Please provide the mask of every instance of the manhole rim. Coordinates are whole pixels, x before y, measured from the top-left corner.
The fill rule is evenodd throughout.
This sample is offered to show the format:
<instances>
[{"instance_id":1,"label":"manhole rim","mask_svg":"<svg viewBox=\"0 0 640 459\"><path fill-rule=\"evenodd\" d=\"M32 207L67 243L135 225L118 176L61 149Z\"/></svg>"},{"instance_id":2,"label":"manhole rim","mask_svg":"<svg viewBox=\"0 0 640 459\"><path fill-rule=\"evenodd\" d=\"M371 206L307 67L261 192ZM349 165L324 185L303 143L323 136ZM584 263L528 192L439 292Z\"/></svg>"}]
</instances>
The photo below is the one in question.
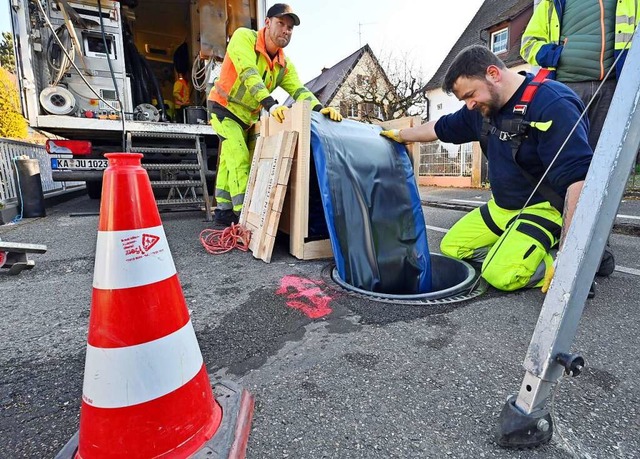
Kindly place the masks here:
<instances>
[{"instance_id":1,"label":"manhole rim","mask_svg":"<svg viewBox=\"0 0 640 459\"><path fill-rule=\"evenodd\" d=\"M350 285L339 276L336 265L329 266L330 272L329 278L342 289L355 296L367 298L375 301L393 303L416 304L433 304L452 303L464 301L477 297L486 291L488 286L485 280L480 278L473 267L468 263L462 260L435 253L430 253L431 258L438 257L457 262L467 270L467 276L463 281L451 287L433 292L418 294L401 295L367 291ZM467 289L467 294L459 294Z\"/></svg>"}]
</instances>

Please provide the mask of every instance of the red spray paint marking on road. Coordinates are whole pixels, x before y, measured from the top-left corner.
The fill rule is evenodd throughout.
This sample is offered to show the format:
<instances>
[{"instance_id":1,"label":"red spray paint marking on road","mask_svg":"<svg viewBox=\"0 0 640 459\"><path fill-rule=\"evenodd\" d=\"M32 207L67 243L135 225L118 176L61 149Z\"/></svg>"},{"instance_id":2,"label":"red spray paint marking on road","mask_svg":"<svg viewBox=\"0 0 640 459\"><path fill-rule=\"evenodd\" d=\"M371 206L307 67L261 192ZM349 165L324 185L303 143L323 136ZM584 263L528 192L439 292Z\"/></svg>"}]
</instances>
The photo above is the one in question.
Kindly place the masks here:
<instances>
[{"instance_id":1,"label":"red spray paint marking on road","mask_svg":"<svg viewBox=\"0 0 640 459\"><path fill-rule=\"evenodd\" d=\"M323 317L333 312L329 305L333 298L325 293L326 286L323 281L317 281L308 279L294 275L289 275L281 279L280 287L275 294L285 295L288 300L286 304L290 307L299 310L311 319L315 319Z\"/></svg>"}]
</instances>

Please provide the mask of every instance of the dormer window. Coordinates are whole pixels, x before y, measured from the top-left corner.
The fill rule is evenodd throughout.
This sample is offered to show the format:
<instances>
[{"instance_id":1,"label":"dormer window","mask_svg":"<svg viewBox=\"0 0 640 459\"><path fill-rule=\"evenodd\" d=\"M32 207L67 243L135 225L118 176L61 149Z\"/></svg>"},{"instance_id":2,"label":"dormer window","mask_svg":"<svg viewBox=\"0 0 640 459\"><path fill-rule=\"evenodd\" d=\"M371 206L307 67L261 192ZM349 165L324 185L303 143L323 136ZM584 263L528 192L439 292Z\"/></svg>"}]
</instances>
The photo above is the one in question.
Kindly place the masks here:
<instances>
[{"instance_id":1,"label":"dormer window","mask_svg":"<svg viewBox=\"0 0 640 459\"><path fill-rule=\"evenodd\" d=\"M358 87L362 87L370 84L370 77L366 75L364 75L358 74L356 77L356 83Z\"/></svg>"},{"instance_id":2,"label":"dormer window","mask_svg":"<svg viewBox=\"0 0 640 459\"><path fill-rule=\"evenodd\" d=\"M491 33L491 50L495 55L506 52L508 47L508 28L504 28Z\"/></svg>"}]
</instances>

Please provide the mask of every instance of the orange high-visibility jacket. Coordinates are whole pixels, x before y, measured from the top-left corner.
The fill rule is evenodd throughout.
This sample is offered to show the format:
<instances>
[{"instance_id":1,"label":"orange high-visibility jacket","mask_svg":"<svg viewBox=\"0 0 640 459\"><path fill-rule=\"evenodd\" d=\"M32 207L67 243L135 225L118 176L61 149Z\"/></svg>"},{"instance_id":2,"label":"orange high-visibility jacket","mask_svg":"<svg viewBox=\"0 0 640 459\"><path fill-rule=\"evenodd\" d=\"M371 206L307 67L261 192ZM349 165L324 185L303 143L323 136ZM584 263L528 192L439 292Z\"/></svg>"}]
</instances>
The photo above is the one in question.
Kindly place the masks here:
<instances>
[{"instance_id":1,"label":"orange high-visibility jacket","mask_svg":"<svg viewBox=\"0 0 640 459\"><path fill-rule=\"evenodd\" d=\"M181 76L179 76L178 80L175 81L173 89L174 105L175 103L176 108L181 108L182 106L186 106L190 104L191 89L188 82Z\"/></svg>"},{"instance_id":2,"label":"orange high-visibility jacket","mask_svg":"<svg viewBox=\"0 0 640 459\"><path fill-rule=\"evenodd\" d=\"M293 64L285 55L283 49L279 49L273 60L268 55L265 42L265 27L258 31L245 28L239 28L234 33L229 42L222 66L221 73L209 95L209 99L222 105L248 125L255 123L258 119L262 101L269 96L276 87L281 87L296 100L309 100L312 107L322 106L313 93L303 86Z\"/></svg>"}]
</instances>

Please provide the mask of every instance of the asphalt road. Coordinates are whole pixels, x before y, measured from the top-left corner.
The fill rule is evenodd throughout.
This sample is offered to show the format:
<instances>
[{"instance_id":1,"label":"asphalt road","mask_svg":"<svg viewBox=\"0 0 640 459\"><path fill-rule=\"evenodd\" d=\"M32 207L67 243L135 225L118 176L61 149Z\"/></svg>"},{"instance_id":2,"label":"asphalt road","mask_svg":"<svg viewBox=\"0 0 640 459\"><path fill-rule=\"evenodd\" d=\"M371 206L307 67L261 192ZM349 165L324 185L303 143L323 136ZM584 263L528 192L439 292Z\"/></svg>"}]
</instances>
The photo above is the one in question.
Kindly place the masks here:
<instances>
[{"instance_id":1,"label":"asphalt road","mask_svg":"<svg viewBox=\"0 0 640 459\"><path fill-rule=\"evenodd\" d=\"M335 287L328 274L330 261L303 262L288 255L284 241L278 242L270 265L239 251L213 257L204 251L197 238L201 230L208 227L201 213L165 213L161 215L209 376L234 380L255 395L256 406L247 453L248 458L567 458L571 457L614 458L640 457L640 409L638 405L640 294L640 249L637 237L616 233L610 239L619 265L628 269L598 281L596 298L587 302L574 347L588 362L580 377L562 380L555 392L553 415L558 430L550 444L530 451L503 450L493 442L493 433L506 398L518 391L524 372L521 366L544 298L538 289L506 294L494 290L442 312L431 307L380 303L353 296ZM7 241L47 244L48 252L34 257L36 268L13 277L0 270L0 433L2 458L52 458L78 428L97 227L97 203L83 197L49 208L47 217L0 227L0 238ZM431 250L436 253L443 233L465 211L424 206ZM475 190L424 190L423 199L480 201L487 195ZM287 296L313 287L322 299L321 303L307 295L305 308ZM623 213L631 215L638 209L632 204Z\"/></svg>"}]
</instances>

